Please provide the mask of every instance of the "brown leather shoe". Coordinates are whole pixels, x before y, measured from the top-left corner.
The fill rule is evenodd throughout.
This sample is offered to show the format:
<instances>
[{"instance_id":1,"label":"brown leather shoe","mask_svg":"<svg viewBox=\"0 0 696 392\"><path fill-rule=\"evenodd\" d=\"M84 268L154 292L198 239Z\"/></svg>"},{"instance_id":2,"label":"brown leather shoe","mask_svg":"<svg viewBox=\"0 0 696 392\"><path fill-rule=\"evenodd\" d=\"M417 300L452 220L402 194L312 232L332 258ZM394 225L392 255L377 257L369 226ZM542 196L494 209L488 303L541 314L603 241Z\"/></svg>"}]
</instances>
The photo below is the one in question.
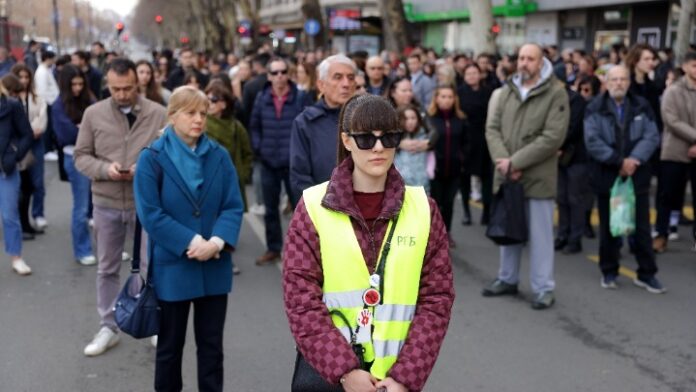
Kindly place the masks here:
<instances>
[{"instance_id":1,"label":"brown leather shoe","mask_svg":"<svg viewBox=\"0 0 696 392\"><path fill-rule=\"evenodd\" d=\"M278 252L268 251L267 252L258 258L257 258L255 263L260 266L263 265L269 264L274 262L280 258L280 254Z\"/></svg>"},{"instance_id":2,"label":"brown leather shoe","mask_svg":"<svg viewBox=\"0 0 696 392\"><path fill-rule=\"evenodd\" d=\"M653 249L655 253L662 253L666 251L667 247L667 238L663 236L657 236L657 237L653 239Z\"/></svg>"}]
</instances>

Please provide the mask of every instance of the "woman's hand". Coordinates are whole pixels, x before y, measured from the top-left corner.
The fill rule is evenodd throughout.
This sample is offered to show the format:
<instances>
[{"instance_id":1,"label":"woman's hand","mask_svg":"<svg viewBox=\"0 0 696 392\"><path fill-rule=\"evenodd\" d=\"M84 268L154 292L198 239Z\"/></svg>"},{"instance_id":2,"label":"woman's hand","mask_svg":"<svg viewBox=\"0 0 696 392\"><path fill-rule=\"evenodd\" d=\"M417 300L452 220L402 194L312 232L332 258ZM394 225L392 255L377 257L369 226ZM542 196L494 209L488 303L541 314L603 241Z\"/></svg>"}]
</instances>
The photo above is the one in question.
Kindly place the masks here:
<instances>
[{"instance_id":1,"label":"woman's hand","mask_svg":"<svg viewBox=\"0 0 696 392\"><path fill-rule=\"evenodd\" d=\"M376 392L376 384L378 380L368 372L360 369L356 369L346 374L343 378L346 380L342 383L343 389L347 392Z\"/></svg>"},{"instance_id":2,"label":"woman's hand","mask_svg":"<svg viewBox=\"0 0 696 392\"><path fill-rule=\"evenodd\" d=\"M201 262L207 261L213 258L219 258L219 251L218 247L215 243L205 240L202 240L194 242L187 252L187 257L197 260Z\"/></svg>"},{"instance_id":3,"label":"woman's hand","mask_svg":"<svg viewBox=\"0 0 696 392\"><path fill-rule=\"evenodd\" d=\"M381 389L386 388L386 392L408 392L407 388L390 377L388 377L383 380L377 383L376 387Z\"/></svg>"}]
</instances>

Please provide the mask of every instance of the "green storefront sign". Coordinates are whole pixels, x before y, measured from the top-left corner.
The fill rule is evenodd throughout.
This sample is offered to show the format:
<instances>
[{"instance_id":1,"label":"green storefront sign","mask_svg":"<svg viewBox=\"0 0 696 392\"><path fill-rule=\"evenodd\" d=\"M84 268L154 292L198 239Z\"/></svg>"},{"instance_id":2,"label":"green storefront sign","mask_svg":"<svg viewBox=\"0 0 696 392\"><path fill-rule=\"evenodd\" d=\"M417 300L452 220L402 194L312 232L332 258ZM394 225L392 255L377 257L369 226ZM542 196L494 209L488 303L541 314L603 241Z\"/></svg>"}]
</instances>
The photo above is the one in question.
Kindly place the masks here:
<instances>
[{"instance_id":1,"label":"green storefront sign","mask_svg":"<svg viewBox=\"0 0 696 392\"><path fill-rule=\"evenodd\" d=\"M464 9L436 12L414 12L412 3L405 2L404 5L405 16L408 21L413 23L455 20L469 20L470 16L470 10ZM530 13L537 11L538 7L535 1L517 0L506 0L506 4L493 7L493 17L517 17L524 16Z\"/></svg>"}]
</instances>

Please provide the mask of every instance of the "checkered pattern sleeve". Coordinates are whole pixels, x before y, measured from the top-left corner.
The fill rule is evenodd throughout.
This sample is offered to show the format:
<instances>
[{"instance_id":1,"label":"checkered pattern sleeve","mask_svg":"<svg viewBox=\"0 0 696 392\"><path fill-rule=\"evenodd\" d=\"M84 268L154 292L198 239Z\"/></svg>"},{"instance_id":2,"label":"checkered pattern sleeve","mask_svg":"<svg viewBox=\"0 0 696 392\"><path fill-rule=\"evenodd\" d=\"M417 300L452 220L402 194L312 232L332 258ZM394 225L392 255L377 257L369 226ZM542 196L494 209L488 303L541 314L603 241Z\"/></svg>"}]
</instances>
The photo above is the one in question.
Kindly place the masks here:
<instances>
[{"instance_id":1,"label":"checkered pattern sleeve","mask_svg":"<svg viewBox=\"0 0 696 392\"><path fill-rule=\"evenodd\" d=\"M304 200L300 200L290 223L283 253L283 287L285 308L291 331L297 343L298 348L309 364L313 366L326 381L337 384L342 376L351 370L359 368L359 362L347 341L334 326L322 298L323 273L320 260L320 247L318 235L304 204Z\"/></svg>"},{"instance_id":2,"label":"checkered pattern sleeve","mask_svg":"<svg viewBox=\"0 0 696 392\"><path fill-rule=\"evenodd\" d=\"M421 275L419 294L415 315L405 343L396 362L390 370L388 375L412 391L421 391L425 384L433 368L448 327L454 298L453 275L449 253L448 238L446 230L438 208L433 200L429 199L431 214L431 228Z\"/></svg>"}]
</instances>

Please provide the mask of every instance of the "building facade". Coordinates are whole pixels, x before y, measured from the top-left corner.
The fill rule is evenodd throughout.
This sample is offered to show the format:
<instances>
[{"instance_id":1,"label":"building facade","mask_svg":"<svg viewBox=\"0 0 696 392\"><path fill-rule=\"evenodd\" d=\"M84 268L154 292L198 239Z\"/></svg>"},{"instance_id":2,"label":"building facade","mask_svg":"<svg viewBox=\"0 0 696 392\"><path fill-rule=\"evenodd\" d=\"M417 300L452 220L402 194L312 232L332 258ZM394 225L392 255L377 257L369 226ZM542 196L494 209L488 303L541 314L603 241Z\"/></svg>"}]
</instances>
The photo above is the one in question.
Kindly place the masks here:
<instances>
[{"instance_id":1,"label":"building facade","mask_svg":"<svg viewBox=\"0 0 696 392\"><path fill-rule=\"evenodd\" d=\"M500 53L514 52L523 42L534 42L544 45L556 45L560 48L582 49L588 51L605 51L615 44L630 45L637 42L646 42L657 48L671 47L675 41L680 7L678 0L497 0L493 0L493 15L501 30L496 39ZM421 43L437 50L476 52L472 42L466 38L471 35L467 0L411 0L405 7L408 19L419 26ZM691 43L696 42L696 27L691 33Z\"/></svg>"},{"instance_id":2,"label":"building facade","mask_svg":"<svg viewBox=\"0 0 696 392\"><path fill-rule=\"evenodd\" d=\"M382 46L380 11L376 0L320 0L320 4L324 18L325 29L317 34L323 34L333 49L342 52L352 52L360 50L364 50L371 54L377 54ZM286 46L285 50L300 45L306 48L311 46L311 41L305 29L305 21L301 10L302 0L262 0L262 8L259 13L262 25L269 26L272 31L269 35L274 41L275 45L279 47Z\"/></svg>"},{"instance_id":3,"label":"building facade","mask_svg":"<svg viewBox=\"0 0 696 392\"><path fill-rule=\"evenodd\" d=\"M495 40L501 53L514 52L523 42L536 42L543 45L556 45L562 49L606 50L615 44L630 45L637 42L646 42L658 48L671 47L675 40L680 7L678 0L493 0L493 14L499 31ZM408 31L418 44L440 51L477 53L471 35L470 16L467 0L404 0L405 15L410 24ZM322 33L334 50L345 52L364 50L371 54L377 54L383 47L380 12L377 0L320 0L326 28ZM271 31L269 35L278 47L308 47L310 42L304 26L305 22L301 10L302 0L263 0L260 14L262 26ZM696 42L696 28L692 31L691 42Z\"/></svg>"}]
</instances>

